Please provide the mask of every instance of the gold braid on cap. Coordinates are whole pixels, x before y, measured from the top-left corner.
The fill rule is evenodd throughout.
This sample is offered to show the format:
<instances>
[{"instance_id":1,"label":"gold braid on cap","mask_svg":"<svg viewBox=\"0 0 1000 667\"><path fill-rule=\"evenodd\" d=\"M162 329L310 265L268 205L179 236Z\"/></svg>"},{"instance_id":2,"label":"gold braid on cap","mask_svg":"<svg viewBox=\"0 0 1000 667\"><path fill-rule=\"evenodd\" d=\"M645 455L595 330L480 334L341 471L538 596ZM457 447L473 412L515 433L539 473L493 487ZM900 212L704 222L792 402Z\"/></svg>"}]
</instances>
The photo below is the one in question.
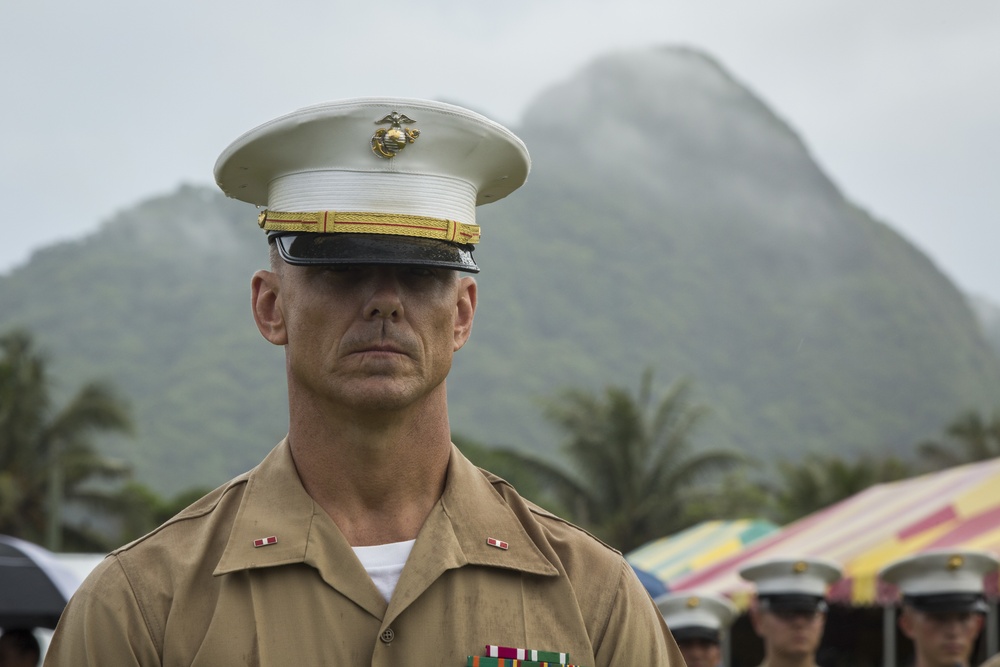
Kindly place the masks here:
<instances>
[{"instance_id":1,"label":"gold braid on cap","mask_svg":"<svg viewBox=\"0 0 1000 667\"><path fill-rule=\"evenodd\" d=\"M383 213L348 212L334 211L302 212L279 212L266 210L260 213L258 221L260 227L266 231L309 232L314 233L354 233L381 234L429 238L465 245L478 243L480 238L480 226L462 223L453 220L420 216Z\"/></svg>"}]
</instances>

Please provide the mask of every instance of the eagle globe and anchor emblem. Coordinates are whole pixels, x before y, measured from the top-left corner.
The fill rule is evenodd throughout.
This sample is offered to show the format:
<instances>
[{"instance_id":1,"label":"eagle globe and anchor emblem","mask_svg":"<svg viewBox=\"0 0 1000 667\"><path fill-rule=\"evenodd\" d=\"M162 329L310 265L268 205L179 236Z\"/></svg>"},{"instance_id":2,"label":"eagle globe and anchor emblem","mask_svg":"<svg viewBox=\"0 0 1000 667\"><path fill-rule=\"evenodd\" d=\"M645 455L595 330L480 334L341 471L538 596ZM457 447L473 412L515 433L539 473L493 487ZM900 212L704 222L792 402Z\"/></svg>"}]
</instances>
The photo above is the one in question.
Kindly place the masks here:
<instances>
[{"instance_id":1,"label":"eagle globe and anchor emblem","mask_svg":"<svg viewBox=\"0 0 1000 667\"><path fill-rule=\"evenodd\" d=\"M407 144L414 143L420 134L420 130L401 127L404 123L408 124L416 122L401 113L394 111L375 123L382 124L389 123L391 127L378 129L371 138L371 146L375 155L384 158L391 158L404 149Z\"/></svg>"}]
</instances>

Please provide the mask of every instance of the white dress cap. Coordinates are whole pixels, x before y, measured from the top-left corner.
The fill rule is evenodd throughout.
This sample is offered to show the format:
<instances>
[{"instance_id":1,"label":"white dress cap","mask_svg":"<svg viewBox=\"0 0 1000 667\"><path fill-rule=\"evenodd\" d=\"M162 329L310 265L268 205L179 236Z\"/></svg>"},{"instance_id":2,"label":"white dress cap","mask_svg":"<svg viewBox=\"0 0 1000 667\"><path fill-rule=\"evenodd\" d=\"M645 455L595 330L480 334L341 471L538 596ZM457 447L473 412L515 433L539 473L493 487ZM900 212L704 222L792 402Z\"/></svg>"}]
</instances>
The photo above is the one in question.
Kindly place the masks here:
<instances>
[{"instance_id":1,"label":"white dress cap","mask_svg":"<svg viewBox=\"0 0 1000 667\"><path fill-rule=\"evenodd\" d=\"M440 102L400 98L361 98L330 102L303 108L268 122L243 134L224 150L215 164L215 180L226 195L267 209L258 222L271 235L299 237L304 234L362 235L376 243L321 243L314 237L294 247L287 238L277 244L285 260L294 263L332 263L379 260L378 251L382 243L403 251L381 257L388 263L408 263L413 257L432 256L426 263L438 262L441 242L471 249L479 238L475 207L501 199L525 183L531 162L524 144L506 128L470 110ZM456 269L479 270L465 258Z\"/></svg>"},{"instance_id":2,"label":"white dress cap","mask_svg":"<svg viewBox=\"0 0 1000 667\"><path fill-rule=\"evenodd\" d=\"M896 585L906 601L913 603L918 607L947 609L974 608L982 597L984 586L984 575L997 571L1000 563L995 555L986 552L963 550L950 551L936 551L921 553L892 562L879 571L879 577L885 582Z\"/></svg>"},{"instance_id":3,"label":"white dress cap","mask_svg":"<svg viewBox=\"0 0 1000 667\"><path fill-rule=\"evenodd\" d=\"M655 602L669 628L678 641L690 638L700 638L718 642L721 632L730 626L736 615L736 609L727 599L713 595L702 595L687 593L667 593L656 598Z\"/></svg>"},{"instance_id":4,"label":"white dress cap","mask_svg":"<svg viewBox=\"0 0 1000 667\"><path fill-rule=\"evenodd\" d=\"M830 561L803 558L805 559L778 559L750 564L739 571L740 576L755 583L758 596L787 595L807 595L821 598L825 596L829 585L842 577L841 570L837 564Z\"/></svg>"}]
</instances>

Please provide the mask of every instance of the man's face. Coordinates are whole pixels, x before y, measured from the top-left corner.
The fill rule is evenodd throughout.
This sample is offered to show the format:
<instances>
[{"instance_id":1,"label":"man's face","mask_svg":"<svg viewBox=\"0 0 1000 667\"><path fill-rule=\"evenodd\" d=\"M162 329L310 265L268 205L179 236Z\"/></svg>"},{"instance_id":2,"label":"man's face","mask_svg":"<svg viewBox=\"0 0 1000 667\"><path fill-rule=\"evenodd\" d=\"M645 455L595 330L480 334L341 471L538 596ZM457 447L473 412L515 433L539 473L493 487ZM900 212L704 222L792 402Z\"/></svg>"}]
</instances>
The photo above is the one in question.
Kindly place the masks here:
<instances>
[{"instance_id":1,"label":"man's face","mask_svg":"<svg viewBox=\"0 0 1000 667\"><path fill-rule=\"evenodd\" d=\"M24 651L12 637L8 636L6 637L0 637L0 667L33 667L38 664L39 657L37 651Z\"/></svg>"},{"instance_id":2,"label":"man's face","mask_svg":"<svg viewBox=\"0 0 1000 667\"><path fill-rule=\"evenodd\" d=\"M721 664L721 648L719 644L705 639L699 639L694 638L678 641L678 646L685 660L687 667L716 667Z\"/></svg>"},{"instance_id":3,"label":"man's face","mask_svg":"<svg viewBox=\"0 0 1000 667\"><path fill-rule=\"evenodd\" d=\"M262 332L272 342L285 345L289 379L289 391L298 397L310 396L348 409L381 411L405 408L443 384L455 353L469 337L476 300L476 286L471 277L460 277L452 270L406 266L347 265L334 267L304 267L283 265L277 273L259 272L254 279L255 314ZM267 284L274 284L273 312L278 314L276 327L262 326L258 307L267 310Z\"/></svg>"},{"instance_id":4,"label":"man's face","mask_svg":"<svg viewBox=\"0 0 1000 667\"><path fill-rule=\"evenodd\" d=\"M791 611L754 609L750 615L755 631L764 641L770 654L794 660L800 660L808 656L814 656L821 642L825 621L825 614L821 612L797 610Z\"/></svg>"},{"instance_id":5,"label":"man's face","mask_svg":"<svg viewBox=\"0 0 1000 667\"><path fill-rule=\"evenodd\" d=\"M930 613L904 607L899 622L902 633L913 641L919 665L923 667L953 667L958 664L967 665L976 639L982 627L983 619L981 615L973 612L956 612Z\"/></svg>"}]
</instances>

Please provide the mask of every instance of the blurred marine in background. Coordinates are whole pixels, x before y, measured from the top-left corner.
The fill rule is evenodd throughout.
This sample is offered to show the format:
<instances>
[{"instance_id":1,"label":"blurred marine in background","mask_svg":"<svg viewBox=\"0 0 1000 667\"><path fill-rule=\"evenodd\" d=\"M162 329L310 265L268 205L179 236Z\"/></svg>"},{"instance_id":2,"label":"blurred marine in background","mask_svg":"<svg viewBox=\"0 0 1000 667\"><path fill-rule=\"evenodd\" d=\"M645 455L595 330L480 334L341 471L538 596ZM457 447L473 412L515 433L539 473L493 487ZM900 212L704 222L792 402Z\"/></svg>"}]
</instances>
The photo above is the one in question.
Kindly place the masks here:
<instances>
[{"instance_id":1,"label":"blurred marine in background","mask_svg":"<svg viewBox=\"0 0 1000 667\"><path fill-rule=\"evenodd\" d=\"M37 667L40 659L40 645L30 628L7 628L0 636L0 667Z\"/></svg>"},{"instance_id":2,"label":"blurred marine in background","mask_svg":"<svg viewBox=\"0 0 1000 667\"><path fill-rule=\"evenodd\" d=\"M972 652L984 622L984 615L987 609L983 594L983 580L985 575L998 570L998 559L991 554L972 551L939 551L922 553L893 562L880 571L879 576L884 581L897 586L901 595L901 608L898 624L903 634L913 641L915 653L915 667L969 667Z\"/></svg>"},{"instance_id":3,"label":"blurred marine in background","mask_svg":"<svg viewBox=\"0 0 1000 667\"><path fill-rule=\"evenodd\" d=\"M765 657L761 667L816 667L816 655L824 632L827 607L826 596L829 585L841 578L840 568L834 563L813 559L777 559L745 566L740 572L741 577L756 584L756 598L750 613L751 622L756 633L763 640Z\"/></svg>"},{"instance_id":4,"label":"blurred marine in background","mask_svg":"<svg viewBox=\"0 0 1000 667\"><path fill-rule=\"evenodd\" d=\"M736 616L736 609L727 599L712 595L703 595L679 593L667 594L656 598L656 602L679 647L688 667L717 667L724 666L723 635L728 629Z\"/></svg>"}]
</instances>

